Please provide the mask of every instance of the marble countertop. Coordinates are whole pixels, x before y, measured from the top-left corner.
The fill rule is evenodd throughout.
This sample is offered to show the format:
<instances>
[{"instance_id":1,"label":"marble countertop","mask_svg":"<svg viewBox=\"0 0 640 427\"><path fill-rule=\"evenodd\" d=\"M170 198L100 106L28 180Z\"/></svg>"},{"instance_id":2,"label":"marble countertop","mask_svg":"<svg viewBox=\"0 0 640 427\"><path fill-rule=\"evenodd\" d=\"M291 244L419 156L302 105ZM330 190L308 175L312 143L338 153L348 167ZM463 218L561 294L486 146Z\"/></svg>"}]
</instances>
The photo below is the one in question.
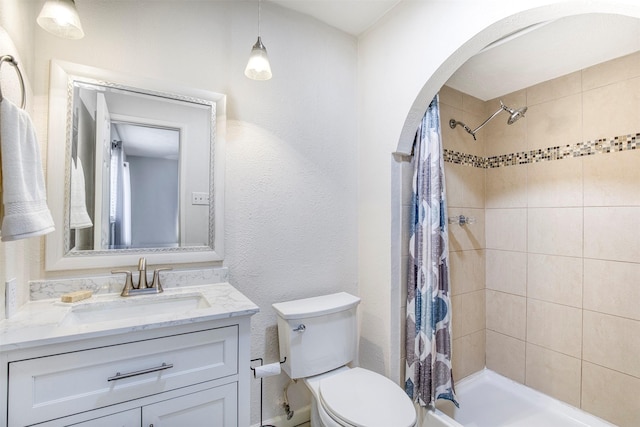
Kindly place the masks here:
<instances>
[{"instance_id":1,"label":"marble countertop","mask_svg":"<svg viewBox=\"0 0 640 427\"><path fill-rule=\"evenodd\" d=\"M127 297L122 297L118 294L95 295L90 298L74 303L62 303L59 298L31 301L21 307L16 314L9 319L0 321L0 352L74 341L104 336L178 325L252 315L259 311L259 307L228 283L216 283L214 284L168 288L161 294L140 295ZM89 320L78 320L81 313ZM141 315L133 315L139 308ZM116 313L128 313L125 317ZM190 304L180 304L186 301Z\"/></svg>"}]
</instances>

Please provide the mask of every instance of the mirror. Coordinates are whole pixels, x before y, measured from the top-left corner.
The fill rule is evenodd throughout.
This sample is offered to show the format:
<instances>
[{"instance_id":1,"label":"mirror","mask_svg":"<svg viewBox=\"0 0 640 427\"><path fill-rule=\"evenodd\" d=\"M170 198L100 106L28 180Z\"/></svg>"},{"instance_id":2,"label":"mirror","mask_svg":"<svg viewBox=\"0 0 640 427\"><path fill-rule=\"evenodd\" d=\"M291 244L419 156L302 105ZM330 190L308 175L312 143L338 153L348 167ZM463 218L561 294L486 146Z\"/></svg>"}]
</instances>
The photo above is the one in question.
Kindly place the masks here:
<instances>
[{"instance_id":1,"label":"mirror","mask_svg":"<svg viewBox=\"0 0 640 427\"><path fill-rule=\"evenodd\" d=\"M133 77L91 67L52 60L49 115L48 176L48 200L56 225L56 231L46 237L46 270L53 270L133 265L141 255L151 263L178 263L223 260L223 225L225 96L207 91L178 87L171 84Z\"/></svg>"}]
</instances>

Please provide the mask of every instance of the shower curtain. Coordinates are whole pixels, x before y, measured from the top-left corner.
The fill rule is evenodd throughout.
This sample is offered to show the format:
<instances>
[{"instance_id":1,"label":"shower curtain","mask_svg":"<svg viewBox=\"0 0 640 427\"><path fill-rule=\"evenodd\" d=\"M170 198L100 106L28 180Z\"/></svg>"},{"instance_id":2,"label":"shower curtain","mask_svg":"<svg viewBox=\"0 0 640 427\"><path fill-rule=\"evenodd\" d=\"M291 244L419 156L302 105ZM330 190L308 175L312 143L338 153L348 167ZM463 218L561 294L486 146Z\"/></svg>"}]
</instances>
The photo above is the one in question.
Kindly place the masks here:
<instances>
[{"instance_id":1,"label":"shower curtain","mask_svg":"<svg viewBox=\"0 0 640 427\"><path fill-rule=\"evenodd\" d=\"M445 180L440 129L438 99L437 94L423 118L416 135L412 164L414 169L412 210L407 293L406 356L405 390L410 397L422 406L433 404L436 399L448 399L458 406L455 395L451 364L451 306L449 296L448 242L446 215Z\"/></svg>"}]
</instances>

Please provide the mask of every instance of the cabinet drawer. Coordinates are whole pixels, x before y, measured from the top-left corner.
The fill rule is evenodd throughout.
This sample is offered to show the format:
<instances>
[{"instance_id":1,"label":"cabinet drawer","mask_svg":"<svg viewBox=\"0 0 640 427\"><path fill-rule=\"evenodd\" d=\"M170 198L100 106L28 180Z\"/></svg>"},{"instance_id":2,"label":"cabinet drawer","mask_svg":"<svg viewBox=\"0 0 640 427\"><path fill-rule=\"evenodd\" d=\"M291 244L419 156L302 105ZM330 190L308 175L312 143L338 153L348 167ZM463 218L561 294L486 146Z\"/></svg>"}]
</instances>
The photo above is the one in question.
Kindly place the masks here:
<instances>
[{"instance_id":1,"label":"cabinet drawer","mask_svg":"<svg viewBox=\"0 0 640 427\"><path fill-rule=\"evenodd\" d=\"M9 363L9 426L31 424L127 401L210 380L236 374L238 363L238 326L221 328L98 348Z\"/></svg>"}]
</instances>

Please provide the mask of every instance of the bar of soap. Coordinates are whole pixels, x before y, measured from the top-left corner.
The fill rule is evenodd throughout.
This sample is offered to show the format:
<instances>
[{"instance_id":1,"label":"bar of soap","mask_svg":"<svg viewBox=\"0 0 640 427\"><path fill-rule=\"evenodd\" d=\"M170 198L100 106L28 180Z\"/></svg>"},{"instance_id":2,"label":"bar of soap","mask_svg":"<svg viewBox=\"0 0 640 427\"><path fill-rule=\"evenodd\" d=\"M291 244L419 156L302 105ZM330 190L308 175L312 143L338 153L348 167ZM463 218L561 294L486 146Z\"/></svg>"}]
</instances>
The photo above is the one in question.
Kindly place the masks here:
<instances>
[{"instance_id":1,"label":"bar of soap","mask_svg":"<svg viewBox=\"0 0 640 427\"><path fill-rule=\"evenodd\" d=\"M61 297L61 301L67 303L77 302L78 301L90 298L92 295L92 291L88 290L79 290L81 291L70 292L72 293L63 294Z\"/></svg>"}]
</instances>

